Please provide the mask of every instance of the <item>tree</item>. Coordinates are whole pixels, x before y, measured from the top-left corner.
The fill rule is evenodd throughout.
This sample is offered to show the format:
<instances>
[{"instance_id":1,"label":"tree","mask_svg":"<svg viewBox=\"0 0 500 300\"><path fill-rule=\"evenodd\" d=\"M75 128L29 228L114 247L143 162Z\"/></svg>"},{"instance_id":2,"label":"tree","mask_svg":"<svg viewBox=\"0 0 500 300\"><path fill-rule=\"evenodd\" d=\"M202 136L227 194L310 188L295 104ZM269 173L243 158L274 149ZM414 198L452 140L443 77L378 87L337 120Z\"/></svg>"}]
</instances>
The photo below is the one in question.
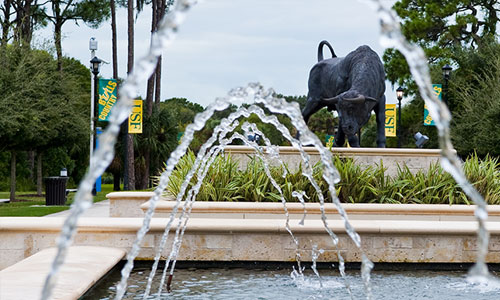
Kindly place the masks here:
<instances>
[{"instance_id":1,"label":"tree","mask_svg":"<svg viewBox=\"0 0 500 300\"><path fill-rule=\"evenodd\" d=\"M172 116L169 110L160 106L156 106L150 116L145 116L143 127L144 129L143 134L138 135L136 141L138 149L135 162L136 168L136 182L139 189L148 189L150 180L150 174L157 175L164 165L170 154L174 150L177 145L178 128L175 120Z\"/></svg>"},{"instance_id":2,"label":"tree","mask_svg":"<svg viewBox=\"0 0 500 300\"><path fill-rule=\"evenodd\" d=\"M117 44L117 40L116 19L116 9L115 0L110 0L111 25L112 33L112 60L113 78L117 80L118 80L118 71Z\"/></svg>"},{"instance_id":3,"label":"tree","mask_svg":"<svg viewBox=\"0 0 500 300\"><path fill-rule=\"evenodd\" d=\"M11 201L14 200L16 184L16 158L19 151L37 150L40 154L46 149L67 144L77 144L78 141L85 140L86 116L81 113L86 110L78 106L86 102L78 101L89 97L74 92L79 86L83 85L81 78L74 80L71 73L61 78L55 67L56 63L50 54L44 51L31 49L16 45L7 45L5 54L7 61L6 68L0 68L0 89L4 93L0 101L0 109L5 117L0 118L0 124L4 129L0 134L2 142L0 150L7 150L11 152ZM82 66L87 72L88 79L88 70Z\"/></svg>"},{"instance_id":4,"label":"tree","mask_svg":"<svg viewBox=\"0 0 500 300\"><path fill-rule=\"evenodd\" d=\"M128 133L128 126L127 121L122 125L126 130L126 134L124 135L125 143L125 147L124 151L125 155L124 162L124 190L135 190L135 175L134 158L134 154L133 135ZM127 63L127 74L131 73L133 68L134 60L134 7L133 0L127 0L127 22L128 40Z\"/></svg>"},{"instance_id":5,"label":"tree","mask_svg":"<svg viewBox=\"0 0 500 300\"><path fill-rule=\"evenodd\" d=\"M43 4L39 4L37 0L5 0L0 5L0 11L4 14L0 20L2 30L1 45L5 46L11 40L20 45L30 47L31 42L34 30L38 27L46 26L46 20L43 11L44 11Z\"/></svg>"},{"instance_id":6,"label":"tree","mask_svg":"<svg viewBox=\"0 0 500 300\"><path fill-rule=\"evenodd\" d=\"M458 55L461 68L454 74L452 87L453 89L454 117L452 125L452 139L459 154L466 156L475 152L480 156L493 155L500 156L500 135L497 128L500 120L500 71L500 43L493 42L477 50L463 51Z\"/></svg>"},{"instance_id":7,"label":"tree","mask_svg":"<svg viewBox=\"0 0 500 300\"><path fill-rule=\"evenodd\" d=\"M483 40L496 36L497 27L499 20L500 8L495 0L401 0L394 4L393 8L402 20L401 26L403 34L409 41L419 44L424 50L431 64L444 64L455 60L454 50L458 48L480 48L484 45ZM416 88L412 81L406 61L400 53L393 49L387 49L383 56L387 77L392 83L406 86L408 91L412 93L416 92Z\"/></svg>"},{"instance_id":8,"label":"tree","mask_svg":"<svg viewBox=\"0 0 500 300\"><path fill-rule=\"evenodd\" d=\"M54 39L57 57L57 67L60 72L62 69L62 26L68 21L82 21L91 27L96 28L103 21L109 18L110 11L109 6L109 2L106 0L53 0L50 1L51 9L49 10L43 10L45 18L49 20L54 26Z\"/></svg>"}]
</instances>

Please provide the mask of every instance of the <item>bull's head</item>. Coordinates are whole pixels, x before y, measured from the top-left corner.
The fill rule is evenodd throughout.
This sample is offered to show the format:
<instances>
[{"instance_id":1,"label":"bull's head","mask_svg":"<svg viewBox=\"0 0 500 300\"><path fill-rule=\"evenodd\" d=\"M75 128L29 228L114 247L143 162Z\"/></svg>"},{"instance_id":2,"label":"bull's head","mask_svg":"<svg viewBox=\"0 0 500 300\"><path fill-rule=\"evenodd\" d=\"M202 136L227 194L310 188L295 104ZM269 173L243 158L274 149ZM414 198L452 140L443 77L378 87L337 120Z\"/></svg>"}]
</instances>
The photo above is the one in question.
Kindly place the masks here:
<instances>
[{"instance_id":1,"label":"bull's head","mask_svg":"<svg viewBox=\"0 0 500 300\"><path fill-rule=\"evenodd\" d=\"M363 95L355 91L348 91L332 98L322 99L323 104L328 106L335 105L337 109L339 117L339 124L344 132L348 136L352 136L357 133L362 126L367 122L370 116L370 112L377 103L377 99Z\"/></svg>"}]
</instances>

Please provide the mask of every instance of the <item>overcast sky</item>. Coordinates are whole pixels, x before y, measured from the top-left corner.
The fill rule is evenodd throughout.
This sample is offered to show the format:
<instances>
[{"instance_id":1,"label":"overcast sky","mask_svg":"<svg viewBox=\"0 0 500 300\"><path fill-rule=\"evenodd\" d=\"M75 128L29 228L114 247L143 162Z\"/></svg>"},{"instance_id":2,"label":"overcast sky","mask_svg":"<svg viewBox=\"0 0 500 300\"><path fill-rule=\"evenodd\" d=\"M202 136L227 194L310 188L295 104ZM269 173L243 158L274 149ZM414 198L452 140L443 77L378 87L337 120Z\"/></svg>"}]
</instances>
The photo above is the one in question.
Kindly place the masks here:
<instances>
[{"instance_id":1,"label":"overcast sky","mask_svg":"<svg viewBox=\"0 0 500 300\"><path fill-rule=\"evenodd\" d=\"M359 1L330 0L207 0L191 8L173 46L164 51L162 78L162 98L182 97L205 106L219 96L226 95L231 88L245 85L250 82L259 82L267 88L272 87L279 93L286 95L307 95L307 81L310 68L316 63L318 43L324 39L329 41L338 56L344 56L359 46L366 43L382 57L383 50L379 42L379 23L371 7ZM97 29L90 29L84 24L67 23L63 28L63 51L65 55L76 58L86 65L90 59L88 44L90 37L96 37L99 44L97 56L111 63L111 28L109 20ZM150 30L151 10L147 8L137 17L135 35L135 60L145 55L150 42ZM118 23L119 73L121 77L126 77L127 41L127 28L126 9L121 7L118 11ZM387 103L396 103L395 94L387 84ZM112 77L111 64L102 66L101 76ZM37 39L50 38L52 28L40 32ZM395 1L387 0L382 2L390 7ZM145 84L138 93L145 95ZM325 50L325 58L330 55Z\"/></svg>"}]
</instances>

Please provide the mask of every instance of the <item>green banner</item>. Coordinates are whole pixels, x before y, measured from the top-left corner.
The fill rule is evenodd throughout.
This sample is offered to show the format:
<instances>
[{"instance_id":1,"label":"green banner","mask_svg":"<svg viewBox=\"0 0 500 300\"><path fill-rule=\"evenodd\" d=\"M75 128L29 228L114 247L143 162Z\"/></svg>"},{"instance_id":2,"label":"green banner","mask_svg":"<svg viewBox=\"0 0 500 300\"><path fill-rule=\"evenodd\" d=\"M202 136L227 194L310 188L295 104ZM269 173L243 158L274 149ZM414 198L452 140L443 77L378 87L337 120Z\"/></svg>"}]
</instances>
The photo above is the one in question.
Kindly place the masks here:
<instances>
[{"instance_id":1,"label":"green banner","mask_svg":"<svg viewBox=\"0 0 500 300\"><path fill-rule=\"evenodd\" d=\"M116 102L117 98L117 81L114 79L99 79L99 87L98 92L99 90L98 109L98 121L108 121L109 116L111 109Z\"/></svg>"},{"instance_id":2,"label":"green banner","mask_svg":"<svg viewBox=\"0 0 500 300\"><path fill-rule=\"evenodd\" d=\"M426 103L424 106L424 125L427 126L435 126L434 120L432 118L429 112ZM432 87L433 87L433 91L438 98L438 99L442 101L442 85L440 84L433 84Z\"/></svg>"}]
</instances>

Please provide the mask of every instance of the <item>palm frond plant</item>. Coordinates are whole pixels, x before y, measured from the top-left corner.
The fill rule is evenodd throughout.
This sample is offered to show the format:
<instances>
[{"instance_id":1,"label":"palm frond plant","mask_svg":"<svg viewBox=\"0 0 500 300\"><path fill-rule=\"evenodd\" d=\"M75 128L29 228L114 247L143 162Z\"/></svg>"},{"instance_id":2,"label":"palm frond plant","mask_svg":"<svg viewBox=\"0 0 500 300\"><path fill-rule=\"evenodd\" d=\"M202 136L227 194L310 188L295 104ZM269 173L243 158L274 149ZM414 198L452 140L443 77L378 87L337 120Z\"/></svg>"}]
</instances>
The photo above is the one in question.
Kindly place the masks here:
<instances>
[{"instance_id":1,"label":"palm frond plant","mask_svg":"<svg viewBox=\"0 0 500 300\"><path fill-rule=\"evenodd\" d=\"M363 167L355 163L354 158L342 158L334 156L334 164L341 176L341 180L336 186L338 197L341 202L358 203L396 203L409 204L413 203L434 204L470 204L469 200L456 183L451 175L447 173L436 163L431 165L427 170L412 172L406 165L398 166L397 176L391 177L385 175L386 169L382 163L375 166ZM229 155L219 155L214 160L207 173L197 197L201 201L244 201L261 202L268 201L277 202L281 201L281 196L266 173L264 163L259 157L252 157L246 166L242 169L238 168L238 163ZM498 158L487 157L482 160L474 154L465 161L464 166L465 174L489 204L500 204L500 164ZM294 191L306 193L309 202L315 202L319 200L317 192L309 180L304 174L304 170L301 164L296 168L291 170L288 165L268 165L269 173L279 186L287 202L295 202L299 200L291 195ZM193 165L196 157L190 150L179 162L171 176L167 189L168 193L175 196L180 192L184 179ZM328 200L328 187L323 177L323 166L319 161L313 168L313 176L320 188L322 195ZM188 190L198 181L196 173L189 184Z\"/></svg>"},{"instance_id":2,"label":"palm frond plant","mask_svg":"<svg viewBox=\"0 0 500 300\"><path fill-rule=\"evenodd\" d=\"M494 158L488 155L484 159L480 160L478 156L475 152L466 160L463 166L464 172L467 178L484 198L488 204L500 204L500 169L499 171L500 164L498 158Z\"/></svg>"},{"instance_id":3,"label":"palm frond plant","mask_svg":"<svg viewBox=\"0 0 500 300\"><path fill-rule=\"evenodd\" d=\"M373 166L363 167L355 163L354 159L350 158L342 158L338 156L334 156L334 164L340 175L341 181L336 185L338 197L341 202L360 203L372 202L375 197L373 190L369 185L373 179Z\"/></svg>"}]
</instances>

